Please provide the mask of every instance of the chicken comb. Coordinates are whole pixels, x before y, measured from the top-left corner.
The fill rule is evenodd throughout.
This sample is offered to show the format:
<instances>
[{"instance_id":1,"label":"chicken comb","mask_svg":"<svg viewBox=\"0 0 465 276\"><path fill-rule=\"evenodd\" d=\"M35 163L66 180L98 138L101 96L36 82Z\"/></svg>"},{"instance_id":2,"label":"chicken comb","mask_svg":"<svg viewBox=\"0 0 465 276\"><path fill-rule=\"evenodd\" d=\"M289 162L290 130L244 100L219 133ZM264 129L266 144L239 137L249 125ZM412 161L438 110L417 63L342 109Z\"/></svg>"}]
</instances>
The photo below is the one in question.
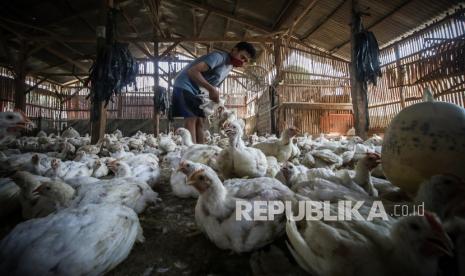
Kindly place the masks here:
<instances>
[{"instance_id":1,"label":"chicken comb","mask_svg":"<svg viewBox=\"0 0 465 276\"><path fill-rule=\"evenodd\" d=\"M425 210L424 215L427 221L435 233L436 232L443 232L443 228L442 226L434 214L430 212L426 211Z\"/></svg>"}]
</instances>

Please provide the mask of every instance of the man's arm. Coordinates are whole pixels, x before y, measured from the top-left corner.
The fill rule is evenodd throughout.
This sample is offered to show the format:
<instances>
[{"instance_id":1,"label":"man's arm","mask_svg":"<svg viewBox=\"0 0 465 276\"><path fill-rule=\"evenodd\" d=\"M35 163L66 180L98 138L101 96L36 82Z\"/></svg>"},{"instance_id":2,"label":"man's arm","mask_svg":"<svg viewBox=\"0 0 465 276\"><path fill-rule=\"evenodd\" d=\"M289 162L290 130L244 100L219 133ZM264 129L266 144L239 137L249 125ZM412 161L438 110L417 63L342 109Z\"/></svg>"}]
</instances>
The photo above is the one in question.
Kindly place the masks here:
<instances>
[{"instance_id":1,"label":"man's arm","mask_svg":"<svg viewBox=\"0 0 465 276\"><path fill-rule=\"evenodd\" d=\"M219 102L219 92L216 87L212 86L211 84L207 82L201 73L209 70L209 66L204 62L203 61L194 65L190 68L188 69L187 73L190 79L197 83L198 85L203 87L209 91L209 96L211 100L215 102Z\"/></svg>"}]
</instances>

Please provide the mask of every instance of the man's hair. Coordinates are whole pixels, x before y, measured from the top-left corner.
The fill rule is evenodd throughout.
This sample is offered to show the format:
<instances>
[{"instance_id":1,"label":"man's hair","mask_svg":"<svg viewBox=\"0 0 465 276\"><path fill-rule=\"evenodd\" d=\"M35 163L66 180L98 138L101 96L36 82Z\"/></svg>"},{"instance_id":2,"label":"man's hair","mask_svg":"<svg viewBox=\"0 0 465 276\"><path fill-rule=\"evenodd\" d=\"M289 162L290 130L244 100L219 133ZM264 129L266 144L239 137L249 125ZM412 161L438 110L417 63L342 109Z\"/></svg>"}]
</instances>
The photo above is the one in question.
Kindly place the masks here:
<instances>
[{"instance_id":1,"label":"man's hair","mask_svg":"<svg viewBox=\"0 0 465 276\"><path fill-rule=\"evenodd\" d=\"M256 55L256 50L252 44L247 42L240 42L235 45L235 46L239 51L243 50L249 53L250 57L253 59L255 59Z\"/></svg>"}]
</instances>

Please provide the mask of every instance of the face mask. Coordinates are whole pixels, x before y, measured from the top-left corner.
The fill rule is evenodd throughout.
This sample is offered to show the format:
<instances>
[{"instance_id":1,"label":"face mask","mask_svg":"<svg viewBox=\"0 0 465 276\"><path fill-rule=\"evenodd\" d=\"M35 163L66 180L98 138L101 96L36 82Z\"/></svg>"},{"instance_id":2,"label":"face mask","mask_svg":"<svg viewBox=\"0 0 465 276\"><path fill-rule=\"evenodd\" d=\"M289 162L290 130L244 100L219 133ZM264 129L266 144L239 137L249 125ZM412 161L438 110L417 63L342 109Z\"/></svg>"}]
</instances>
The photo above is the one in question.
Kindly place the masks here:
<instances>
[{"instance_id":1,"label":"face mask","mask_svg":"<svg viewBox=\"0 0 465 276\"><path fill-rule=\"evenodd\" d=\"M230 62L233 66L234 67L242 67L243 65L243 61L234 57L231 54L230 57Z\"/></svg>"}]
</instances>

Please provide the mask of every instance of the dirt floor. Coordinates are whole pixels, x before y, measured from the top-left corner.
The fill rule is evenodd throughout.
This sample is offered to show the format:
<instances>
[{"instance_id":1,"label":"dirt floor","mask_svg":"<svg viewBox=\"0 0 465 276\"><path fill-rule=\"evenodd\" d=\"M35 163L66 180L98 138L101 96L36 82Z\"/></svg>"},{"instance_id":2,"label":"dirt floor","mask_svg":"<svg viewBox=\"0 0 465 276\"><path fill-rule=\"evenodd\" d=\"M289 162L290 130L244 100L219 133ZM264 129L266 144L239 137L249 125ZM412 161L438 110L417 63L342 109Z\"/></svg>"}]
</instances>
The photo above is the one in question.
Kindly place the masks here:
<instances>
[{"instance_id":1,"label":"dirt floor","mask_svg":"<svg viewBox=\"0 0 465 276\"><path fill-rule=\"evenodd\" d=\"M161 183L155 189L159 194L163 201L155 206L149 208L139 216L144 232L145 242L141 244L136 244L128 258L107 275L164 275L168 276L175 275L304 275L303 271L295 264L286 248L284 237L259 252L243 254L234 254L233 252L219 249L197 230L194 217L194 209L197 199L180 199L171 194L167 171L163 171Z\"/></svg>"},{"instance_id":2,"label":"dirt floor","mask_svg":"<svg viewBox=\"0 0 465 276\"><path fill-rule=\"evenodd\" d=\"M295 262L286 247L284 236L270 245L257 252L242 254L235 254L231 251L220 250L201 233L197 229L194 217L194 209L197 199L180 199L171 194L169 183L169 171L164 169L159 183L155 188L162 200L154 206L147 208L145 212L139 216L144 233L145 241L135 245L127 259L106 275L138 275L142 276L155 275L213 275L306 275ZM7 235L15 225L21 222L21 214L20 212L2 220L0 227L0 239Z\"/></svg>"}]
</instances>

